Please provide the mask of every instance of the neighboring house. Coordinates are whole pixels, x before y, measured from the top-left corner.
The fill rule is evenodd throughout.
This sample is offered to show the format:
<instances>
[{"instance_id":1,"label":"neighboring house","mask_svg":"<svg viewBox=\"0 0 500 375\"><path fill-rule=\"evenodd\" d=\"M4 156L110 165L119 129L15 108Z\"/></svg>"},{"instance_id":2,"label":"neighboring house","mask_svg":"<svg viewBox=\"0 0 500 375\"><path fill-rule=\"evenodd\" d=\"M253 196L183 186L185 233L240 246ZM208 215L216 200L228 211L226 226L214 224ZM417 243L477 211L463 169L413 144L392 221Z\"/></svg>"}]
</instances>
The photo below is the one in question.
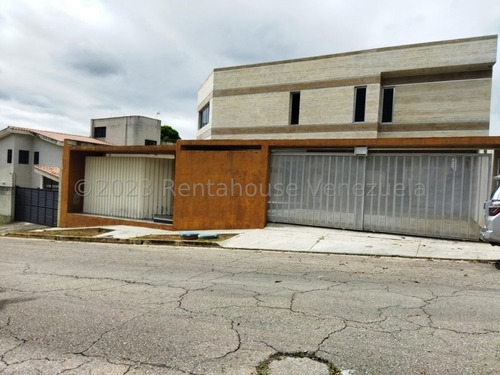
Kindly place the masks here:
<instances>
[{"instance_id":1,"label":"neighboring house","mask_svg":"<svg viewBox=\"0 0 500 375\"><path fill-rule=\"evenodd\" d=\"M74 145L94 144L107 145L108 143L88 137L70 134L11 126L0 131L0 204L1 208L0 215L0 220L6 222L14 218L13 200L15 187L25 188L57 190L59 185L63 151L64 140L70 140Z\"/></svg>"},{"instance_id":2,"label":"neighboring house","mask_svg":"<svg viewBox=\"0 0 500 375\"><path fill-rule=\"evenodd\" d=\"M214 69L198 91L198 126L197 139L310 139L477 136L488 136L489 130L492 70L497 54L497 35L383 48L298 59Z\"/></svg>"},{"instance_id":3,"label":"neighboring house","mask_svg":"<svg viewBox=\"0 0 500 375\"><path fill-rule=\"evenodd\" d=\"M78 144L96 144L107 145L108 143L101 140L83 136L11 126L8 127L0 131L0 149L4 151L0 156L0 186L16 186L30 188L39 188L56 187L59 182L60 172L62 161L63 144L66 139Z\"/></svg>"},{"instance_id":4,"label":"neighboring house","mask_svg":"<svg viewBox=\"0 0 500 375\"><path fill-rule=\"evenodd\" d=\"M114 145L155 145L160 144L161 130L161 120L141 116L124 116L122 117L104 118L91 120L91 137L101 140Z\"/></svg>"}]
</instances>

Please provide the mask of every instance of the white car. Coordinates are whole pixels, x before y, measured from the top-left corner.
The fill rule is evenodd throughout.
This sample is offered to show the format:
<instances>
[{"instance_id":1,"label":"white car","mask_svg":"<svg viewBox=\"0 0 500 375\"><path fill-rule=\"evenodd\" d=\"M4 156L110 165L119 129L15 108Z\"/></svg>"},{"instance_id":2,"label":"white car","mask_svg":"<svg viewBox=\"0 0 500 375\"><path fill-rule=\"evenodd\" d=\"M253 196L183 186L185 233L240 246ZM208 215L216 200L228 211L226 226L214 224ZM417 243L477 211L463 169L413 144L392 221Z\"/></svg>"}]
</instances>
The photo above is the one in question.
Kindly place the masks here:
<instances>
[{"instance_id":1,"label":"white car","mask_svg":"<svg viewBox=\"0 0 500 375\"><path fill-rule=\"evenodd\" d=\"M490 200L485 201L484 205L485 213L485 226L480 231L480 238L482 241L491 243L492 245L496 245L500 246L500 185L498 185L491 196ZM500 175L494 177L494 181L500 181Z\"/></svg>"}]
</instances>

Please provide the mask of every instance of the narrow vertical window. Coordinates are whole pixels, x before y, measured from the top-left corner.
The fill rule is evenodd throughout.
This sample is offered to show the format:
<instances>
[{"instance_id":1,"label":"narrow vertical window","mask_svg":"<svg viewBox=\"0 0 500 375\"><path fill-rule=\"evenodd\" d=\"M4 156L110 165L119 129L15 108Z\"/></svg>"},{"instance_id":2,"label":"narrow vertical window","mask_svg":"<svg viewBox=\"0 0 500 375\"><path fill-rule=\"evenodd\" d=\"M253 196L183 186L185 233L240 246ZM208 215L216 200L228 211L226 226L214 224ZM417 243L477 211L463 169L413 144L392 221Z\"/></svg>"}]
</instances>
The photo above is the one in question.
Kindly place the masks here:
<instances>
[{"instance_id":1,"label":"narrow vertical window","mask_svg":"<svg viewBox=\"0 0 500 375\"><path fill-rule=\"evenodd\" d=\"M7 152L7 163L10 164L12 163L12 149L8 149Z\"/></svg>"},{"instance_id":2,"label":"narrow vertical window","mask_svg":"<svg viewBox=\"0 0 500 375\"><path fill-rule=\"evenodd\" d=\"M366 95L366 87L355 87L354 110L354 122L363 122L365 121L365 117Z\"/></svg>"},{"instance_id":3,"label":"narrow vertical window","mask_svg":"<svg viewBox=\"0 0 500 375\"><path fill-rule=\"evenodd\" d=\"M39 165L39 152L35 151L34 154L34 159L33 164L35 165Z\"/></svg>"},{"instance_id":4,"label":"narrow vertical window","mask_svg":"<svg viewBox=\"0 0 500 375\"><path fill-rule=\"evenodd\" d=\"M203 128L205 126L209 123L210 106L208 103L199 113L199 129Z\"/></svg>"},{"instance_id":5,"label":"narrow vertical window","mask_svg":"<svg viewBox=\"0 0 500 375\"><path fill-rule=\"evenodd\" d=\"M388 123L393 121L393 117L394 95L394 87L389 87L391 88L384 88L383 90L382 105L382 113L381 122L384 123Z\"/></svg>"},{"instance_id":6,"label":"narrow vertical window","mask_svg":"<svg viewBox=\"0 0 500 375\"><path fill-rule=\"evenodd\" d=\"M300 103L300 92L294 92L290 94L290 123L291 125L295 125L299 124Z\"/></svg>"}]
</instances>

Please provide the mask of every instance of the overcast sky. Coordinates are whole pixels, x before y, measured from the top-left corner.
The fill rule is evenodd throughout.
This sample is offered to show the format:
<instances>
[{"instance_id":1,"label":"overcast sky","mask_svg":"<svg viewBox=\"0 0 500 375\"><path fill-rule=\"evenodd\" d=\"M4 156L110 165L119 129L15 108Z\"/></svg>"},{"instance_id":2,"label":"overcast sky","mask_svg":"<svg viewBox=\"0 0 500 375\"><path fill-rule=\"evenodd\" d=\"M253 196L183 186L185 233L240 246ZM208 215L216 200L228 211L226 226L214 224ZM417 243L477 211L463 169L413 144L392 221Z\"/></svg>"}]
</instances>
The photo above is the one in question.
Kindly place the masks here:
<instances>
[{"instance_id":1,"label":"overcast sky","mask_svg":"<svg viewBox=\"0 0 500 375\"><path fill-rule=\"evenodd\" d=\"M500 2L496 0L422 0L414 1L392 0L311 0L307 1L285 0L140 0L2 0L0 6L0 129L9 125L88 135L90 119L128 115L141 115L160 119L178 130L183 139L195 139L197 123L197 91L213 68L353 51L381 47L496 34L500 34ZM491 135L500 135L500 62L495 65L492 104Z\"/></svg>"}]
</instances>

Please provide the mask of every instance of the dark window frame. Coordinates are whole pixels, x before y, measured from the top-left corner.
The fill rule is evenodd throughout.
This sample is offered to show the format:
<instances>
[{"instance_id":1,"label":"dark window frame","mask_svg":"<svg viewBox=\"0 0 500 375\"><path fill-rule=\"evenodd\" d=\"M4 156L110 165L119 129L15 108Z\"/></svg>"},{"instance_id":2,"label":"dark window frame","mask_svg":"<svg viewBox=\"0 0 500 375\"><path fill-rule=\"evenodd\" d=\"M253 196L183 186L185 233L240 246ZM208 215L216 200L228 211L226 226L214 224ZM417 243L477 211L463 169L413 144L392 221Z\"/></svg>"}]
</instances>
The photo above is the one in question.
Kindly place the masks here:
<instances>
[{"instance_id":1,"label":"dark window frame","mask_svg":"<svg viewBox=\"0 0 500 375\"><path fill-rule=\"evenodd\" d=\"M58 190L59 188L59 183L44 176L43 177L42 181L43 189L52 190Z\"/></svg>"},{"instance_id":2,"label":"dark window frame","mask_svg":"<svg viewBox=\"0 0 500 375\"><path fill-rule=\"evenodd\" d=\"M354 111L353 122L357 123L358 122L365 122L366 102L366 93L367 87L365 86L354 87Z\"/></svg>"},{"instance_id":3,"label":"dark window frame","mask_svg":"<svg viewBox=\"0 0 500 375\"><path fill-rule=\"evenodd\" d=\"M33 164L35 165L39 165L39 154L41 154L37 151L35 151L33 157Z\"/></svg>"},{"instance_id":4,"label":"dark window frame","mask_svg":"<svg viewBox=\"0 0 500 375\"><path fill-rule=\"evenodd\" d=\"M145 143L146 147L148 145L157 145L157 141L155 140L145 139Z\"/></svg>"},{"instance_id":5,"label":"dark window frame","mask_svg":"<svg viewBox=\"0 0 500 375\"><path fill-rule=\"evenodd\" d=\"M199 112L199 129L201 129L210 123L210 103L207 103Z\"/></svg>"},{"instance_id":6,"label":"dark window frame","mask_svg":"<svg viewBox=\"0 0 500 375\"><path fill-rule=\"evenodd\" d=\"M30 160L30 151L28 150L19 150L18 157L18 164L29 164Z\"/></svg>"},{"instance_id":7,"label":"dark window frame","mask_svg":"<svg viewBox=\"0 0 500 375\"><path fill-rule=\"evenodd\" d=\"M300 114L300 91L298 92L291 92L290 95L290 122L289 120L290 125L297 125L299 124Z\"/></svg>"},{"instance_id":8,"label":"dark window frame","mask_svg":"<svg viewBox=\"0 0 500 375\"><path fill-rule=\"evenodd\" d=\"M105 138L106 136L106 128L105 126L102 126L98 127L94 127L93 132L94 133L93 136L95 138Z\"/></svg>"},{"instance_id":9,"label":"dark window frame","mask_svg":"<svg viewBox=\"0 0 500 375\"><path fill-rule=\"evenodd\" d=\"M7 164L12 164L13 152L13 150L12 149L8 149L7 152Z\"/></svg>"},{"instance_id":10,"label":"dark window frame","mask_svg":"<svg viewBox=\"0 0 500 375\"><path fill-rule=\"evenodd\" d=\"M394 115L394 105L395 89L392 85L391 87L384 87L382 91L381 117L381 123L392 123Z\"/></svg>"}]
</instances>

